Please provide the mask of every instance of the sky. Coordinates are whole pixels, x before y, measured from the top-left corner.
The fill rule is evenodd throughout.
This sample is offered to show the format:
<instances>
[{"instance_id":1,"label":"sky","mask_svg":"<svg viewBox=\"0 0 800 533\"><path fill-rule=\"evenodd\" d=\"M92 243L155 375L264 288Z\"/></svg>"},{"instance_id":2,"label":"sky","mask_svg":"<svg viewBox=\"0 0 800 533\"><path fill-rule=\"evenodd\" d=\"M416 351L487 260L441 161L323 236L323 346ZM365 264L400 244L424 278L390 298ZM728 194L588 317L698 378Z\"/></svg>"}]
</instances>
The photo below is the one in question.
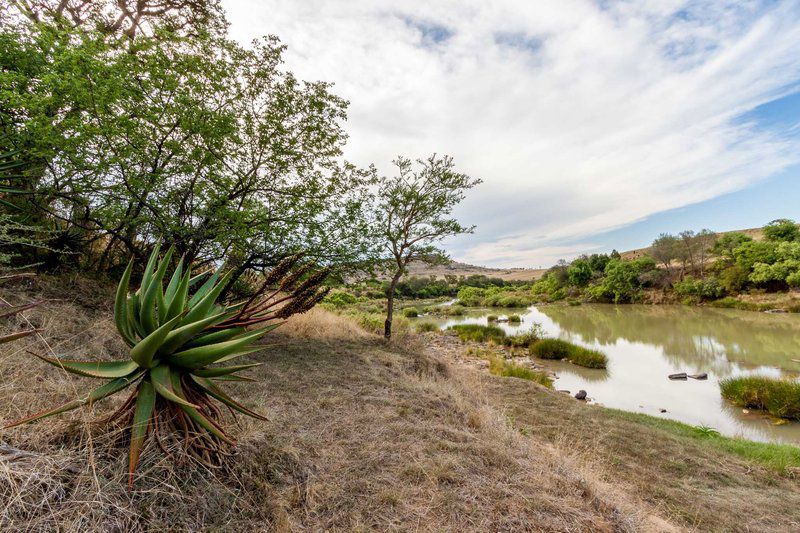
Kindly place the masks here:
<instances>
[{"instance_id":1,"label":"sky","mask_svg":"<svg viewBox=\"0 0 800 533\"><path fill-rule=\"evenodd\" d=\"M649 244L658 233L707 228L719 231L760 226L776 218L800 218L800 1L582 0L493 1L223 0L233 37L245 44L262 35L275 34L288 46L285 65L302 79L334 82L334 92L349 100L346 158L359 165L375 164L384 175L392 172L391 161L398 155L419 159L433 153L452 155L458 170L483 180L454 212L462 223L478 226L474 234L447 240L444 246L454 259L474 264L501 267L541 267L585 253L635 248Z\"/></svg>"}]
</instances>

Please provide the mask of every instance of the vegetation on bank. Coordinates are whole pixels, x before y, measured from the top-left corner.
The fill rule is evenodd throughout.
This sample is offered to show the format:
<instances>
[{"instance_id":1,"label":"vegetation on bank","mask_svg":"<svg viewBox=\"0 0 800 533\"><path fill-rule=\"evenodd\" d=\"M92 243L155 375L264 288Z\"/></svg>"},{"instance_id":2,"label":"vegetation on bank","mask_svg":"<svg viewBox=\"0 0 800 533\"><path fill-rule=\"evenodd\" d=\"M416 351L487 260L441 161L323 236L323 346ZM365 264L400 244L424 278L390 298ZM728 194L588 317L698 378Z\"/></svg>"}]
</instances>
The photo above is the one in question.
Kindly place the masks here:
<instances>
[{"instance_id":1,"label":"vegetation on bank","mask_svg":"<svg viewBox=\"0 0 800 533\"><path fill-rule=\"evenodd\" d=\"M535 382L551 389L553 381L547 373L539 370L536 370L526 366L520 365L501 357L493 357L489 359L489 372L494 375L505 377L514 377Z\"/></svg>"},{"instance_id":2,"label":"vegetation on bank","mask_svg":"<svg viewBox=\"0 0 800 533\"><path fill-rule=\"evenodd\" d=\"M516 348L527 348L537 342L542 336L541 327L537 324L532 325L530 329L513 335L509 335L501 328L491 324L487 325L475 324L458 324L449 327L448 329L455 332L462 341L469 342L489 343Z\"/></svg>"},{"instance_id":3,"label":"vegetation on bank","mask_svg":"<svg viewBox=\"0 0 800 533\"><path fill-rule=\"evenodd\" d=\"M800 420L800 382L793 380L760 376L742 376L724 379L720 383L720 390L723 397L737 405L748 408L764 410L776 417L789 419Z\"/></svg>"},{"instance_id":4,"label":"vegetation on bank","mask_svg":"<svg viewBox=\"0 0 800 533\"><path fill-rule=\"evenodd\" d=\"M574 364L588 368L602 369L606 368L608 360L606 355L599 351L590 349L559 339L548 338L539 340L530 346L530 351L531 355L544 359L557 360L567 359Z\"/></svg>"}]
</instances>

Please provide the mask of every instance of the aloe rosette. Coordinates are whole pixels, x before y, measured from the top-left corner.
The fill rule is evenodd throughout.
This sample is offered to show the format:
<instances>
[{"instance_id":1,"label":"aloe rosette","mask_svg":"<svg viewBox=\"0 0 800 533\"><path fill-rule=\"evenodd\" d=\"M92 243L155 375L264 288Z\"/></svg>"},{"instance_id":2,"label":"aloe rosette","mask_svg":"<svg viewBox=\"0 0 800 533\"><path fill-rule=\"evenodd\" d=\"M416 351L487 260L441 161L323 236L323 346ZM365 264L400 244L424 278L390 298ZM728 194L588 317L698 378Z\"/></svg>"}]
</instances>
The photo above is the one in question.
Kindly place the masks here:
<instances>
[{"instance_id":1,"label":"aloe rosette","mask_svg":"<svg viewBox=\"0 0 800 533\"><path fill-rule=\"evenodd\" d=\"M165 288L164 283L173 253L171 247L159 261L160 246L156 244L145 269L139 289L133 292L128 291L134 262L128 264L116 291L114 317L117 331L130 347L129 359L110 361L81 361L61 359L34 354L42 360L71 373L108 381L80 398L9 423L9 427L31 422L93 403L135 385L132 394L109 419L123 421L130 430L129 481L131 485L142 448L148 436L154 435L163 451L162 438L180 438L187 452L206 464L218 464L226 446L235 443L223 428L221 412L214 400L236 412L260 419L266 418L228 395L219 385L221 381L253 381L238 373L261 363L234 364L235 359L259 350L254 344L292 314L305 312L321 300L327 291L319 287L328 273L306 264L298 266L299 255L282 260L263 280L261 287L247 301L226 305L219 302L224 287L228 284L230 273L222 275L220 270L194 275L190 266L179 260ZM197 283L201 286L190 295L191 290Z\"/></svg>"}]
</instances>

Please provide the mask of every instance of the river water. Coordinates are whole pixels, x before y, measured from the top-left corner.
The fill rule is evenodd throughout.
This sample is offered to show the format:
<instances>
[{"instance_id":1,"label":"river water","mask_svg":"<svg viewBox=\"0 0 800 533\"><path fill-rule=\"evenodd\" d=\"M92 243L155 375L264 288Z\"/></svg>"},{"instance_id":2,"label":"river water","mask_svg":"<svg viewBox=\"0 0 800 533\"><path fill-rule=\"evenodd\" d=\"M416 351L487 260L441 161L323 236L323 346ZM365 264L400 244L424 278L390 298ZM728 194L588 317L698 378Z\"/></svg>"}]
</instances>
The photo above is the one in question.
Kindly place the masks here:
<instances>
[{"instance_id":1,"label":"river water","mask_svg":"<svg viewBox=\"0 0 800 533\"><path fill-rule=\"evenodd\" d=\"M576 306L554 305L533 306L527 309L469 309L466 317L423 317L419 320L433 320L444 329L456 323L487 323L487 315L521 314L523 321L520 325L497 324L511 334L524 331L534 323L540 324L547 336L560 338L603 351L609 358L607 370L591 370L560 362L546 364L558 374L554 387L571 391L586 390L592 401L610 407L678 420L686 423L711 427L725 434L763 441L800 443L800 423L776 424L776 420L755 411L747 413L723 399L719 393L718 380L732 376L750 374L799 378L800 362L800 314L770 314L735 310L676 306L608 305L596 304ZM677 372L708 373L708 380L671 381L666 376Z\"/></svg>"}]
</instances>

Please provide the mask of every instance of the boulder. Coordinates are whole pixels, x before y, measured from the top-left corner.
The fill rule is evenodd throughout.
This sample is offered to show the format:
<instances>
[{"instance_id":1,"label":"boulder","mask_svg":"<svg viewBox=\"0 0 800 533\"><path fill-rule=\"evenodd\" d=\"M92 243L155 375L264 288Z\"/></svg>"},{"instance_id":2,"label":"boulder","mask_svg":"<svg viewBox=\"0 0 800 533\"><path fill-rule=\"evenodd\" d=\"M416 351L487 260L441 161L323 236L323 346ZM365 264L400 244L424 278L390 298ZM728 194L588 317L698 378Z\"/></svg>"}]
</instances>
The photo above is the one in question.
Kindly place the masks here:
<instances>
[{"instance_id":1,"label":"boulder","mask_svg":"<svg viewBox=\"0 0 800 533\"><path fill-rule=\"evenodd\" d=\"M686 380L688 376L687 377L687 373L684 372L682 373L671 374L668 376L670 380Z\"/></svg>"},{"instance_id":2,"label":"boulder","mask_svg":"<svg viewBox=\"0 0 800 533\"><path fill-rule=\"evenodd\" d=\"M587 396L587 392L584 390L580 390L575 394L575 398L579 400L585 400Z\"/></svg>"},{"instance_id":3,"label":"boulder","mask_svg":"<svg viewBox=\"0 0 800 533\"><path fill-rule=\"evenodd\" d=\"M660 413L667 413L667 409L662 408L658 411L660 411Z\"/></svg>"}]
</instances>

